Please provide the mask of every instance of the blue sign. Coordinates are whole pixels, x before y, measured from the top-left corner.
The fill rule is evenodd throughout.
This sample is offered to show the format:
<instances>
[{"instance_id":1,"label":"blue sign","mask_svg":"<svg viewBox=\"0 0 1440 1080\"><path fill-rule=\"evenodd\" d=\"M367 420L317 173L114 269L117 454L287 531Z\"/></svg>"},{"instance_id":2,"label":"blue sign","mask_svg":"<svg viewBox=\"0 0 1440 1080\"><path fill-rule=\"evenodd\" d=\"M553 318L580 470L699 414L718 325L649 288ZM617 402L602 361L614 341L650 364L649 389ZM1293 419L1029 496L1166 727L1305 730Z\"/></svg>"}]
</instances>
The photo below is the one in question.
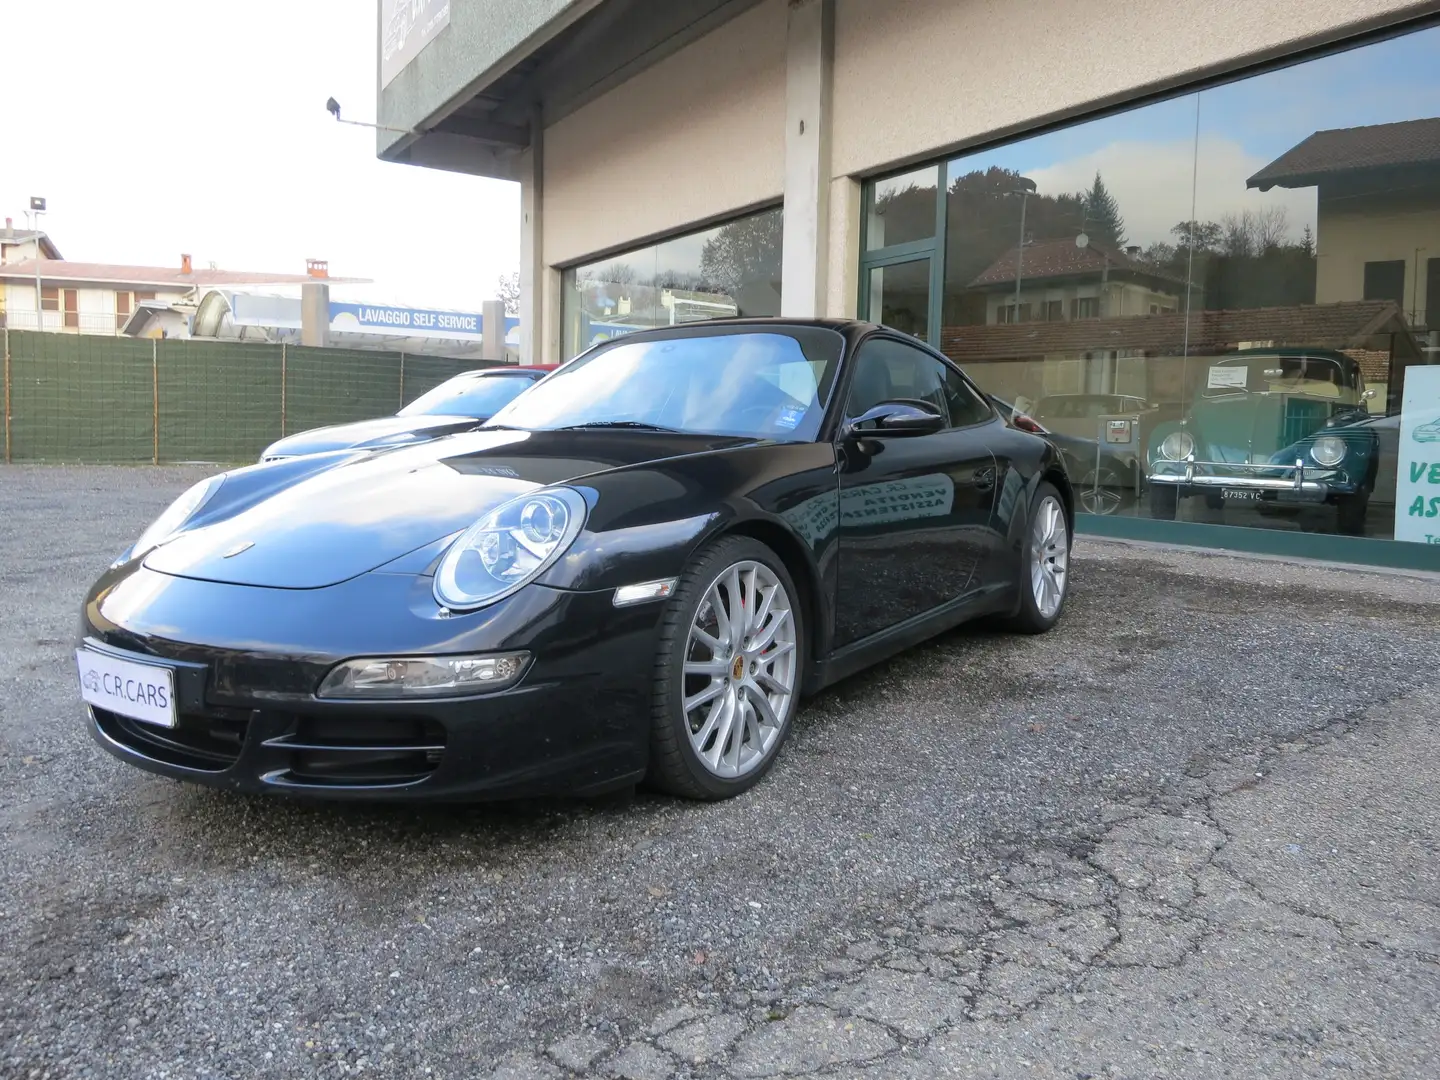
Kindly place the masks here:
<instances>
[{"instance_id":1,"label":"blue sign","mask_svg":"<svg viewBox=\"0 0 1440 1080\"><path fill-rule=\"evenodd\" d=\"M445 338L480 341L483 335L483 318L481 314L472 312L406 308L372 304L331 302L330 307L331 330L341 331L378 333L412 337ZM519 320L506 319L507 330Z\"/></svg>"}]
</instances>

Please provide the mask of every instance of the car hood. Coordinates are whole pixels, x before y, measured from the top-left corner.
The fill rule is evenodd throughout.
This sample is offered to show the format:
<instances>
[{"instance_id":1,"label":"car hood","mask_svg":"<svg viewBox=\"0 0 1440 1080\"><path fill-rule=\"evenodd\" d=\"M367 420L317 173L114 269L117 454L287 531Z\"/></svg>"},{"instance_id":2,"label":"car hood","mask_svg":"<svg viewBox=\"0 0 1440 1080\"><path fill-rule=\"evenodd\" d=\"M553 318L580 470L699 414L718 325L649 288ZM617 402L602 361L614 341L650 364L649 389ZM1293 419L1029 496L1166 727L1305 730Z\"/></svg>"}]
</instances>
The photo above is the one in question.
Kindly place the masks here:
<instances>
[{"instance_id":1,"label":"car hood","mask_svg":"<svg viewBox=\"0 0 1440 1080\"><path fill-rule=\"evenodd\" d=\"M187 532L151 552L144 560L146 568L167 574L235 584L282 588L320 588L353 578L460 531L498 505L529 490L627 466L750 444L758 440L731 437L593 429L567 432L475 431L359 458L306 477L238 513ZM226 498L223 484L215 500Z\"/></svg>"},{"instance_id":2,"label":"car hood","mask_svg":"<svg viewBox=\"0 0 1440 1080\"><path fill-rule=\"evenodd\" d=\"M1308 395L1274 392L1229 395L1197 401L1191 411L1192 433L1197 442L1197 457L1232 463L1270 463L1278 451L1325 429L1331 420L1355 412L1356 406L1337 399L1320 398Z\"/></svg>"},{"instance_id":3,"label":"car hood","mask_svg":"<svg viewBox=\"0 0 1440 1080\"><path fill-rule=\"evenodd\" d=\"M299 456L336 450L405 443L408 435L422 440L474 428L486 418L448 415L426 415L394 416L303 431L275 442L264 451L263 458Z\"/></svg>"}]
</instances>

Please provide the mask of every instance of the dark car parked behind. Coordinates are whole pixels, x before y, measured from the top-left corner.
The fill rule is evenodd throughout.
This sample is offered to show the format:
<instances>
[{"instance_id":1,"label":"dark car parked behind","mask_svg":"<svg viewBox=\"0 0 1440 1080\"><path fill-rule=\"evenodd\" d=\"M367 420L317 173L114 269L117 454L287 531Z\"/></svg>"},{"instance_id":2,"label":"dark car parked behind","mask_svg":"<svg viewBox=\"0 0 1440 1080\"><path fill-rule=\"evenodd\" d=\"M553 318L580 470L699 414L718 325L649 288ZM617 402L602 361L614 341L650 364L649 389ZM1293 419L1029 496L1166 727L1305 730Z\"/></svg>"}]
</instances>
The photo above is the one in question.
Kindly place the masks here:
<instances>
[{"instance_id":1,"label":"dark car parked behind","mask_svg":"<svg viewBox=\"0 0 1440 1080\"><path fill-rule=\"evenodd\" d=\"M464 372L439 385L389 417L313 429L283 438L267 447L261 455L262 463L343 449L373 449L417 442L472 429L479 425L553 369L555 365L489 368Z\"/></svg>"}]
</instances>

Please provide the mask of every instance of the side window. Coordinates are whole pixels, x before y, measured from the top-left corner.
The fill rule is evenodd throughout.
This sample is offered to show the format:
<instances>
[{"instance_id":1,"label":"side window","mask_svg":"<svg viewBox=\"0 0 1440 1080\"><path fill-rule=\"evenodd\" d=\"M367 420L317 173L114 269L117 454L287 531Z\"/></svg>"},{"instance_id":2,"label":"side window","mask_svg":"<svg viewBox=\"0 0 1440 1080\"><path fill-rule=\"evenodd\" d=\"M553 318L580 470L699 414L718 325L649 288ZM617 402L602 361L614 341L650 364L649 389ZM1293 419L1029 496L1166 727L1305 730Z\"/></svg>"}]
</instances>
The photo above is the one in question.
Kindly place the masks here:
<instances>
[{"instance_id":1,"label":"side window","mask_svg":"<svg viewBox=\"0 0 1440 1080\"><path fill-rule=\"evenodd\" d=\"M946 368L945 377L945 388L949 409L951 426L956 428L970 426L991 420L994 415L992 408L967 382L964 378L952 369Z\"/></svg>"},{"instance_id":2,"label":"side window","mask_svg":"<svg viewBox=\"0 0 1440 1080\"><path fill-rule=\"evenodd\" d=\"M863 343L856 357L856 368L845 410L846 418L854 419L881 402L899 399L923 400L935 406L948 420L951 427L967 426L992 418L991 409L968 385L960 375L943 362L909 345L891 339L877 338Z\"/></svg>"}]
</instances>

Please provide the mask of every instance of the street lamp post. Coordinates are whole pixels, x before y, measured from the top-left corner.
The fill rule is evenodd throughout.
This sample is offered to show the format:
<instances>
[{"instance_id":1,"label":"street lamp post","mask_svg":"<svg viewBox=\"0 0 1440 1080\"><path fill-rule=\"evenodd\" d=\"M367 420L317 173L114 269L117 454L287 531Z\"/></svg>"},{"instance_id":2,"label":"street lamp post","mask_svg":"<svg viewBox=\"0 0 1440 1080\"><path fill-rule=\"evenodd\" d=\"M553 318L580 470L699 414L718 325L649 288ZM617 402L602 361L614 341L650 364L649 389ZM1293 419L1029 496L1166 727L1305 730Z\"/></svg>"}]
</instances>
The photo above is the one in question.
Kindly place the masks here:
<instances>
[{"instance_id":1,"label":"street lamp post","mask_svg":"<svg viewBox=\"0 0 1440 1080\"><path fill-rule=\"evenodd\" d=\"M1036 183L1028 177L1020 176L1016 178L1016 185L1011 194L1020 194L1022 201L1019 241L1017 249L1017 268L1013 315L1012 322L1020 322L1020 306L1021 282L1023 271L1023 252L1025 240L1025 232L1026 212L1029 194L1037 192Z\"/></svg>"},{"instance_id":2,"label":"street lamp post","mask_svg":"<svg viewBox=\"0 0 1440 1080\"><path fill-rule=\"evenodd\" d=\"M31 196L28 214L32 223L32 232L35 245L35 307L37 320L36 331L43 331L42 296L42 287L40 261L43 251L41 244L39 227L41 214L46 213L46 198Z\"/></svg>"}]
</instances>

